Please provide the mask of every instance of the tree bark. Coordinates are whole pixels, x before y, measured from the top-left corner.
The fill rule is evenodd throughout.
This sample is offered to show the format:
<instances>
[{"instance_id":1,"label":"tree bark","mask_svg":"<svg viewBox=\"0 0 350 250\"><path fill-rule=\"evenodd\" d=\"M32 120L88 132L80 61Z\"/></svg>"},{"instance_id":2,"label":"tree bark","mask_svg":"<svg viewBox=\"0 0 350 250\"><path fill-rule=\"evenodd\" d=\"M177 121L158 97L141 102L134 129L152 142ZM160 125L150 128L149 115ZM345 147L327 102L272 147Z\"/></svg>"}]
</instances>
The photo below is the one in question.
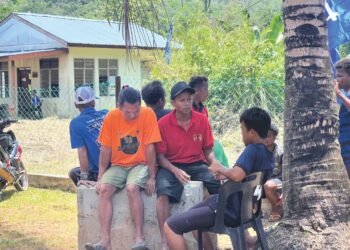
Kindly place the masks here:
<instances>
[{"instance_id":1,"label":"tree bark","mask_svg":"<svg viewBox=\"0 0 350 250\"><path fill-rule=\"evenodd\" d=\"M325 238L324 232L331 236L334 232L326 229L334 227L345 228L346 234L350 238L350 229L349 225L350 215L350 184L340 153L338 141L338 117L333 86L327 40L327 31L326 18L324 10L324 0L283 0L283 11L285 27L285 79L286 83L284 125L285 123L283 179L284 219L273 234L278 240L272 240L272 248L279 249L318 249L330 246L331 242L320 243L322 237ZM335 246L339 249L348 249L349 245L342 245ZM317 245L310 239L316 239ZM293 238L294 243L287 239Z\"/></svg>"}]
</instances>

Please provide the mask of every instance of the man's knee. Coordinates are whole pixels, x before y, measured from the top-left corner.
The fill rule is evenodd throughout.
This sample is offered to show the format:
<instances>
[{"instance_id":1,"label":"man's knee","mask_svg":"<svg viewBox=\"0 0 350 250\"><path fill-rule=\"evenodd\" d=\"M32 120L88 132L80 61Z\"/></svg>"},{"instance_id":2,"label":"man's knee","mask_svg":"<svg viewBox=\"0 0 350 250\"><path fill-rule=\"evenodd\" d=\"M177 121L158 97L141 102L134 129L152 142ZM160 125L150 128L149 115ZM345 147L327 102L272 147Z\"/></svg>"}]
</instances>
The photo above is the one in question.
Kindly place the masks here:
<instances>
[{"instance_id":1,"label":"man's knee","mask_svg":"<svg viewBox=\"0 0 350 250\"><path fill-rule=\"evenodd\" d=\"M172 231L171 226L170 228L167 222L165 222L164 225L164 230L165 234L169 235L167 234L172 233L173 233L173 229Z\"/></svg>"},{"instance_id":2,"label":"man's knee","mask_svg":"<svg viewBox=\"0 0 350 250\"><path fill-rule=\"evenodd\" d=\"M116 190L117 189L113 186L109 184L101 184L100 188L99 193L101 199L111 199Z\"/></svg>"},{"instance_id":3,"label":"man's knee","mask_svg":"<svg viewBox=\"0 0 350 250\"><path fill-rule=\"evenodd\" d=\"M276 189L277 187L276 183L275 183L271 181L267 181L264 185L264 189L267 191L272 191Z\"/></svg>"},{"instance_id":4,"label":"man's knee","mask_svg":"<svg viewBox=\"0 0 350 250\"><path fill-rule=\"evenodd\" d=\"M133 196L131 197L138 195L140 192L140 187L138 185L134 184L129 184L127 185L126 186L127 195L129 196Z\"/></svg>"},{"instance_id":5,"label":"man's knee","mask_svg":"<svg viewBox=\"0 0 350 250\"><path fill-rule=\"evenodd\" d=\"M157 199L157 203L162 204L169 203L169 197L166 195L160 195Z\"/></svg>"}]
</instances>

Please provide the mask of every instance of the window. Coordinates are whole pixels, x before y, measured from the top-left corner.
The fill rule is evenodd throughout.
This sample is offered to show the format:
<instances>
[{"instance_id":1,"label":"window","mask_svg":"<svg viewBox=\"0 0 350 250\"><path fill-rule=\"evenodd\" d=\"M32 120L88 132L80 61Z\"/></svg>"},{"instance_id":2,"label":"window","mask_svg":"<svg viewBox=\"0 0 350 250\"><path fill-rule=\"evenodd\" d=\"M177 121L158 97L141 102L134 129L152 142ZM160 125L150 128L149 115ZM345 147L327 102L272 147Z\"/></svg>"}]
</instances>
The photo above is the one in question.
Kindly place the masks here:
<instances>
[{"instance_id":1,"label":"window","mask_svg":"<svg viewBox=\"0 0 350 250\"><path fill-rule=\"evenodd\" d=\"M40 62L40 84L41 88L40 93L41 97L59 97L59 72L58 74L59 66L59 59L57 58L53 58L51 59L41 59Z\"/></svg>"},{"instance_id":2,"label":"window","mask_svg":"<svg viewBox=\"0 0 350 250\"><path fill-rule=\"evenodd\" d=\"M100 59L98 60L99 64L99 86L100 96L108 96L115 95L115 78L118 74L118 61L115 59Z\"/></svg>"},{"instance_id":3,"label":"window","mask_svg":"<svg viewBox=\"0 0 350 250\"><path fill-rule=\"evenodd\" d=\"M94 59L74 59L74 80L75 88L78 88L79 86L86 85L93 85L94 81Z\"/></svg>"},{"instance_id":4,"label":"window","mask_svg":"<svg viewBox=\"0 0 350 250\"><path fill-rule=\"evenodd\" d=\"M0 98L8 98L9 96L9 86L8 69L8 62L0 62Z\"/></svg>"}]
</instances>

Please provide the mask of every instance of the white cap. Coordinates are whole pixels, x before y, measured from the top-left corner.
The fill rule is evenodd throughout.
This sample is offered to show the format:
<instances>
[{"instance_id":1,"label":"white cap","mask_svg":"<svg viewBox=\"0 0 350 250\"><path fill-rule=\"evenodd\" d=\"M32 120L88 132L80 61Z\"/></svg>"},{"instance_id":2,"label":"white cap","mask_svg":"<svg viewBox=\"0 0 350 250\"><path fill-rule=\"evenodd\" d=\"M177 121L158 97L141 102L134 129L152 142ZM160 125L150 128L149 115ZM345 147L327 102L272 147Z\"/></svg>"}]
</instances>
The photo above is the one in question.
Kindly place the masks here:
<instances>
[{"instance_id":1,"label":"white cap","mask_svg":"<svg viewBox=\"0 0 350 250\"><path fill-rule=\"evenodd\" d=\"M75 104L85 104L93 101L96 99L97 99L95 95L94 91L91 87L87 86L82 86L78 88L75 93Z\"/></svg>"}]
</instances>

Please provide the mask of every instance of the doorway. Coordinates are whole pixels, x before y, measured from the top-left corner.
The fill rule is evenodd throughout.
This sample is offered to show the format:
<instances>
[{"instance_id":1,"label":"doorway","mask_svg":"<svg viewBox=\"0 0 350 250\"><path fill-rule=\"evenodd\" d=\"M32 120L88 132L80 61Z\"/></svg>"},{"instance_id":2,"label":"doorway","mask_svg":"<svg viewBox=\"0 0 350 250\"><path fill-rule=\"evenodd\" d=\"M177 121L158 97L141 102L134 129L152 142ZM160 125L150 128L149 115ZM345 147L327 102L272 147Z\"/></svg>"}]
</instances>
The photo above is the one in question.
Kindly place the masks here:
<instances>
[{"instance_id":1,"label":"doorway","mask_svg":"<svg viewBox=\"0 0 350 250\"><path fill-rule=\"evenodd\" d=\"M30 94L31 86L31 68L18 68L17 71L17 85L18 105L18 115L22 118L30 118L31 114L31 92Z\"/></svg>"}]
</instances>

